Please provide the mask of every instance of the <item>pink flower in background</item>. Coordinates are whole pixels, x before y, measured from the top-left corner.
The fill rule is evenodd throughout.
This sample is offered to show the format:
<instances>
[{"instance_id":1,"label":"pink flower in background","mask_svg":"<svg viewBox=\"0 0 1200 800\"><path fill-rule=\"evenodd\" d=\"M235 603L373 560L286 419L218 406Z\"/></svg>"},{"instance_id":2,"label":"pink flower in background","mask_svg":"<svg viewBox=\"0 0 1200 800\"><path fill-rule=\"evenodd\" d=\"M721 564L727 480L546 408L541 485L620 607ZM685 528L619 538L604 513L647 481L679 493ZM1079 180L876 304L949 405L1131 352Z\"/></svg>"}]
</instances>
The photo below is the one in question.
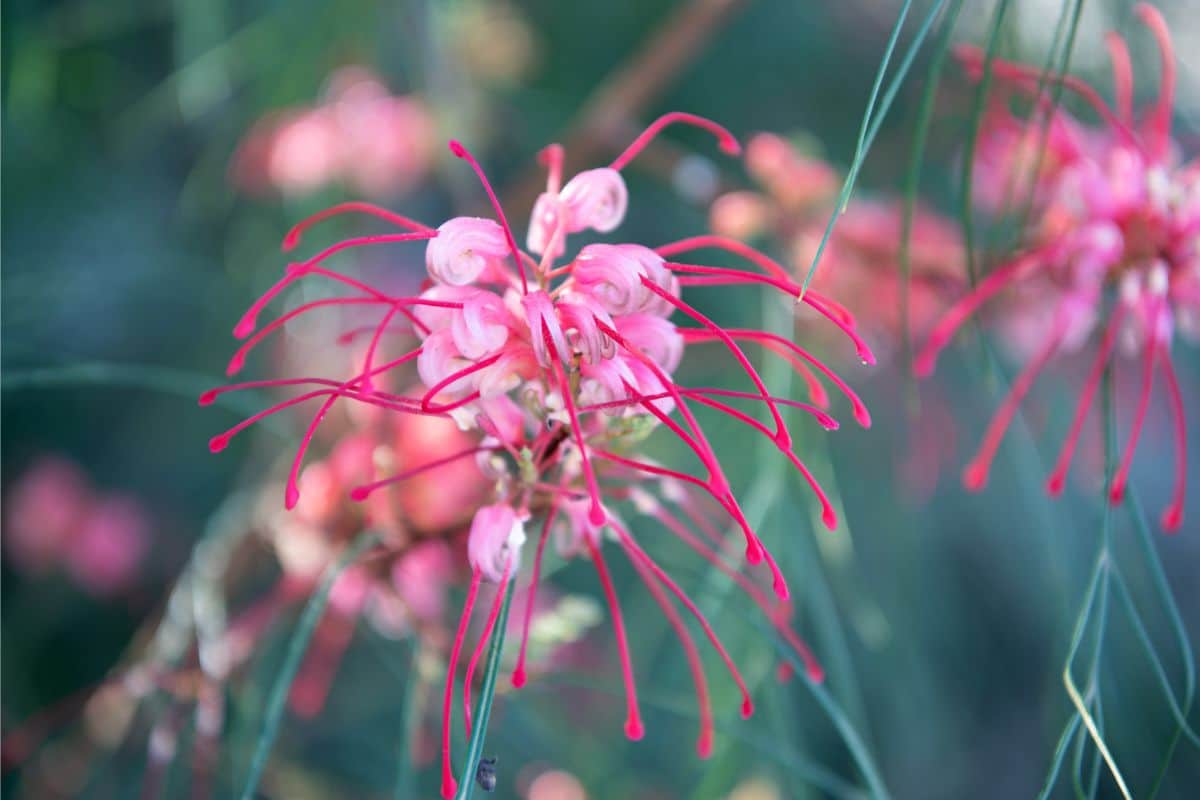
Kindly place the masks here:
<instances>
[{"instance_id":1,"label":"pink flower in background","mask_svg":"<svg viewBox=\"0 0 1200 800\"><path fill-rule=\"evenodd\" d=\"M150 523L141 505L131 497L97 492L83 471L73 462L57 456L46 456L35 462L14 484L5 503L4 547L7 557L18 569L37 575L63 568L88 593L101 597L117 595L130 588L137 581L137 573L148 550L151 536Z\"/></svg>"},{"instance_id":2,"label":"pink flower in background","mask_svg":"<svg viewBox=\"0 0 1200 800\"><path fill-rule=\"evenodd\" d=\"M410 189L427 172L433 155L434 127L431 111L416 97L392 95L378 77L363 67L345 67L331 75L322 102L314 107L292 109L269 116L255 124L240 146L231 166L235 183L251 191L275 190L284 194L307 194L336 181L345 182L353 191L378 198Z\"/></svg>"},{"instance_id":3,"label":"pink flower in background","mask_svg":"<svg viewBox=\"0 0 1200 800\"><path fill-rule=\"evenodd\" d=\"M1136 14L1157 39L1163 60L1159 98L1137 121L1134 116L1129 54L1121 37L1111 33L1107 41L1114 66L1115 108L1110 108L1090 86L1068 76L1062 83L1094 107L1104 122L1103 127L1089 128L1056 108L1050 116L1051 150L1041 170L1031 177L1032 222L1017 255L994 270L940 319L914 364L919 374L930 374L938 356L964 322L989 302L997 299L1003 328L1028 361L988 428L978 453L963 473L968 488L984 487L993 457L1019 404L1053 356L1074 352L1098 336L1097 351L1081 391L1072 424L1047 486L1052 495L1060 493L1102 375L1117 351L1141 361L1141 393L1109 494L1113 504L1122 500L1136 448L1149 408L1156 374L1163 378L1174 429L1177 470L1173 498L1161 517L1164 530L1173 531L1181 526L1186 482L1186 437L1183 401L1169 352L1176 332L1195 340L1200 312L1200 166L1194 161L1182 163L1170 133L1175 81L1174 57L1166 22L1152 5L1138 4ZM994 113L981 131L982 177L993 182L1019 173L1030 161L1010 118ZM993 66L996 79L1030 93L1038 87L1039 69L997 60ZM983 55L971 48L958 53L970 72L979 75Z\"/></svg>"},{"instance_id":4,"label":"pink flower in background","mask_svg":"<svg viewBox=\"0 0 1200 800\"><path fill-rule=\"evenodd\" d=\"M848 325L856 328L859 317L879 341L889 343L902 338L902 294L907 293L910 336L922 335L965 284L963 243L955 223L920 205L914 211L908 252L910 275L906 286L900 266L904 208L900 201L852 200L840 216L809 287L839 300L839 310ZM735 191L716 198L710 211L710 227L719 235L734 238L769 234L783 246L798 277L806 275L822 239L840 187L840 177L831 165L801 152L785 138L765 132L752 137L745 158L747 170L765 192Z\"/></svg>"},{"instance_id":5,"label":"pink flower in background","mask_svg":"<svg viewBox=\"0 0 1200 800\"><path fill-rule=\"evenodd\" d=\"M404 231L345 241L296 264L249 309L234 333L255 343L278 327L278 319L257 332L259 314L274 298L301 279L319 276L343 285L351 293L328 301L375 311L375 329L359 372L348 379L309 377L233 385L205 393L200 402L209 403L221 392L252 386L296 386L303 392L250 418L211 440L214 452L251 423L307 400L322 401L294 458L284 494L288 509L302 503L301 463L321 421L340 399L389 411L412 427L403 441L420 441L411 431L450 420L473 437L461 449L436 456L421 445L422 461L396 459L394 475L365 478L349 495L363 503L428 475L430 492L454 492L447 470L469 465L491 483L489 495L468 504L473 516L467 536L467 561L473 577L450 657L443 708L443 795L456 789L450 762L451 695L468 624L484 581L497 585L482 633L467 663L466 690L529 545L534 545L527 608L532 610L546 544L552 535L563 557L585 556L592 562L611 613L626 694L626 735L637 740L643 733L632 662L617 592L602 552L605 539L619 546L675 630L688 658L701 712L699 754L710 754L713 728L706 678L695 643L674 605L677 600L697 620L743 694L743 714L750 715L753 705L739 672L699 608L643 548L622 516L622 506L665 529L735 581L808 665L809 678L819 681L822 671L788 625L787 586L777 565L748 522L697 414L713 412L734 419L770 441L808 480L831 528L837 525L833 507L794 451L782 407L801 408L827 430L838 424L820 408L771 395L742 346L756 344L811 376L819 372L847 397L860 424L868 426L871 418L859 398L833 370L790 339L751 329L725 329L681 298L688 285L763 285L795 300L800 292L785 268L749 247L721 237L701 236L652 249L636 243L586 245L561 265L572 232L612 232L622 223L631 203L621 171L664 126L687 123L711 132L729 154L740 150L728 131L702 118L676 113L660 118L611 164L562 180L563 148L552 144L541 153L548 175L546 191L535 202L522 252L478 162L455 141L450 149L474 169L494 207L495 218L456 217L435 229L365 203L341 205L300 224L285 241L285 249L295 248L304 229L334 214L353 211L381 217ZM395 296L325 267L326 258L346 248L424 240L429 284L419 295ZM745 390L687 386L673 376L684 354L709 342L722 348L746 384ZM638 453L643 439L661 426L694 454L695 472L661 466ZM764 564L770 573L775 598L723 556L726 523L741 531L748 565ZM847 334L864 362L875 359L839 305L813 290L801 301ZM732 252L751 269L714 267L668 259L706 247ZM424 387L419 397L382 390L379 379L415 365ZM415 332L420 345L400 356L383 355L379 348L394 321ZM523 685L530 613L526 614L513 684ZM765 423L751 413L757 407L770 419ZM230 369L240 368L244 347Z\"/></svg>"}]
</instances>

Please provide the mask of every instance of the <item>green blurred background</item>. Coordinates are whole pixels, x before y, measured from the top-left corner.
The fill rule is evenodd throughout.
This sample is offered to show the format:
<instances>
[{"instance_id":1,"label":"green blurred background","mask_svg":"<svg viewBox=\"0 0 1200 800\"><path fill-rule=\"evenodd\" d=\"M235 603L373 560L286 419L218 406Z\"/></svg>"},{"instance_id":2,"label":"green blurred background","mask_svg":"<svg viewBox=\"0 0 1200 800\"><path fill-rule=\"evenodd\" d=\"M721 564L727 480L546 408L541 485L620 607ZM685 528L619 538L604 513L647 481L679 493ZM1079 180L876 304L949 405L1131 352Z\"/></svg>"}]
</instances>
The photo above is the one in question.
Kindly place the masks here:
<instances>
[{"instance_id":1,"label":"green blurred background","mask_svg":"<svg viewBox=\"0 0 1200 800\"><path fill-rule=\"evenodd\" d=\"M282 267L277 242L296 219L355 193L332 186L299 198L240 191L229 178L238 141L267 112L314 103L331 72L349 63L371 67L395 93L419 92L435 115L438 142L458 137L480 154L504 197L526 203L535 153L549 141L568 141L597 164L614 154L626 132L670 109L719 119L737 134L805 132L843 170L851 158L865 103L899 4L867 2L515 2L131 0L8 3L3 8L3 496L41 456L58 455L78 463L97 490L135 497L150 522L150 552L127 591L98 598L61 573L31 575L3 563L3 722L6 731L62 697L102 679L161 605L209 517L231 493L266 480L280 449L269 433L210 456L206 440L236 420L226 410L197 408L198 392L220 382L238 316ZM1040 487L1058 438L1028 430L1061 431L1073 382L1048 376L1032 423L1005 442L988 492L969 496L956 478L1001 393L1005 373L974 345L958 348L934 381L947 418L918 436L959 434L930 495L914 499L901 468L914 445L913 422L897 370L839 362L877 417L873 430L803 431L804 453L839 491L845 522L837 534L813 531L807 495L771 454L741 446L736 428L718 429L717 444L746 497L763 491L763 531L799 596L801 628L829 669L829 688L869 744L896 798L1009 798L1035 795L1069 711L1060 673L1099 539L1100 503L1084 486L1051 504ZM656 614L629 612L647 706L647 738L629 745L612 710L620 686L604 623L593 630L601 662L499 700L488 747L500 757L500 797L528 796L528 770L542 764L573 772L593 798L838 797L858 780L846 749L802 682L775 683L762 630L744 625L749 603L722 603L721 589L682 557L670 562L708 601L715 623L758 683L760 713L747 723L725 713L712 761L694 759L688 685L684 661ZM264 797L385 797L393 793L407 664L404 646L361 628L326 712L315 720L285 722ZM1101 680L1110 741L1134 786L1149 787L1173 733L1169 709L1132 627L1115 614L1106 637ZM629 173L635 206L623 229L630 240L657 243L704 230L711 180L728 189L749 184L737 162L722 162L704 136L668 136L685 165ZM133 796L143 789L147 731L159 709L145 710L123 744L94 763L74 763L52 743L79 723L68 714L41 749L3 773L6 796ZM216 796L234 796L246 769L265 690L287 632L276 629L235 687L214 787ZM923 182L925 200L953 213L959 154L973 89L949 66L942 87ZM921 53L865 165L860 191L897 194L908 166L913 121L929 61ZM1130 515L1114 514L1115 547L1171 682L1180 686L1182 662ZM433 221L480 206L474 181L439 143L431 172L415 189L381 199L402 213ZM1182 535L1152 534L1193 644L1200 629L1195 478ZM1199 22L1180 3L1166 6L1181 56L1179 139L1195 153ZM1058 2L1014 2L1000 41L1004 54L1041 63ZM1101 30L1130 24L1130 3L1087 3L1073 63L1106 88ZM1158 509L1170 489L1166 423L1150 425L1134 477L1150 509ZM1169 766L1159 797L1190 797L1200 786L1200 757L1184 742ZM980 43L987 34L993 4L967 2L955 38ZM763 312L751 292L728 299L700 292L702 307L749 319ZM1200 358L1181 344L1176 354L1186 397L1200 393ZM598 597L592 576L576 565L555 578L569 591ZM181 763L170 772L165 796L189 796L188 768ZM1156 74L1148 38L1134 37L1136 62ZM635 610L649 605L632 574L621 573ZM815 786L810 768L842 775L844 783ZM930 7L917 2L900 48ZM420 258L400 255L393 268L417 274ZM437 776L426 769L418 796L433 796ZM1192 424L1192 475L1200 443ZM1118 796L1102 779L1099 796Z\"/></svg>"}]
</instances>

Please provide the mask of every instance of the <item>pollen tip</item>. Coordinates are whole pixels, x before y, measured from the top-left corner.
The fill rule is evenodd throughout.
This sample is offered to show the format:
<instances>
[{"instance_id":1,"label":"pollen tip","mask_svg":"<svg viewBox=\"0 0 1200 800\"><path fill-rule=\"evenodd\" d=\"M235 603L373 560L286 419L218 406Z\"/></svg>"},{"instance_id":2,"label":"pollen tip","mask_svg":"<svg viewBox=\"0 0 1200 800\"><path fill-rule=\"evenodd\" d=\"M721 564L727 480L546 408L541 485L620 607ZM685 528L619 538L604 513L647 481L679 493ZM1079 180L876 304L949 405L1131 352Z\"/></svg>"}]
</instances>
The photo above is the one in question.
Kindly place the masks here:
<instances>
[{"instance_id":1,"label":"pollen tip","mask_svg":"<svg viewBox=\"0 0 1200 800\"><path fill-rule=\"evenodd\" d=\"M514 670L511 676L511 683L514 688L521 688L525 685L527 678L526 672L523 666Z\"/></svg>"},{"instance_id":2,"label":"pollen tip","mask_svg":"<svg viewBox=\"0 0 1200 800\"><path fill-rule=\"evenodd\" d=\"M927 378L933 373L935 362L933 357L923 354L914 359L912 367L914 375L919 378Z\"/></svg>"},{"instance_id":3,"label":"pollen tip","mask_svg":"<svg viewBox=\"0 0 1200 800\"><path fill-rule=\"evenodd\" d=\"M735 137L731 136L722 140L719 144L720 149L725 153L733 157L740 156L743 149L739 141Z\"/></svg>"},{"instance_id":4,"label":"pollen tip","mask_svg":"<svg viewBox=\"0 0 1200 800\"><path fill-rule=\"evenodd\" d=\"M208 406L215 402L218 395L218 390L214 389L210 389L201 394L198 399L198 404L201 406Z\"/></svg>"},{"instance_id":5,"label":"pollen tip","mask_svg":"<svg viewBox=\"0 0 1200 800\"><path fill-rule=\"evenodd\" d=\"M645 733L644 726L640 718L633 716L628 719L625 725L624 731L627 738L632 741L638 741L642 739Z\"/></svg>"},{"instance_id":6,"label":"pollen tip","mask_svg":"<svg viewBox=\"0 0 1200 800\"><path fill-rule=\"evenodd\" d=\"M1052 497L1059 497L1063 492L1065 485L1065 475L1060 472L1056 472L1047 479L1045 486L1047 493Z\"/></svg>"},{"instance_id":7,"label":"pollen tip","mask_svg":"<svg viewBox=\"0 0 1200 800\"><path fill-rule=\"evenodd\" d=\"M741 715L743 719L748 719L754 714L754 705L752 699L748 696L744 696L741 708Z\"/></svg>"},{"instance_id":8,"label":"pollen tip","mask_svg":"<svg viewBox=\"0 0 1200 800\"><path fill-rule=\"evenodd\" d=\"M284 238L281 244L281 248L282 252L287 253L294 249L299 243L301 236L301 231L297 229L292 229Z\"/></svg>"},{"instance_id":9,"label":"pollen tip","mask_svg":"<svg viewBox=\"0 0 1200 800\"><path fill-rule=\"evenodd\" d=\"M225 371L226 377L231 377L237 374L244 367L245 359L244 355L239 353L232 357L226 367Z\"/></svg>"},{"instance_id":10,"label":"pollen tip","mask_svg":"<svg viewBox=\"0 0 1200 800\"><path fill-rule=\"evenodd\" d=\"M811 682L819 684L824 682L825 678L825 671L819 664L811 663L806 666L806 675Z\"/></svg>"},{"instance_id":11,"label":"pollen tip","mask_svg":"<svg viewBox=\"0 0 1200 800\"><path fill-rule=\"evenodd\" d=\"M822 521L828 530L833 531L837 529L838 525L838 517L836 511L831 507L828 506L823 509L822 516Z\"/></svg>"},{"instance_id":12,"label":"pollen tip","mask_svg":"<svg viewBox=\"0 0 1200 800\"><path fill-rule=\"evenodd\" d=\"M448 144L450 150L456 157L465 158L467 154L465 147L461 143L456 140L451 139Z\"/></svg>"},{"instance_id":13,"label":"pollen tip","mask_svg":"<svg viewBox=\"0 0 1200 800\"><path fill-rule=\"evenodd\" d=\"M603 526L607 521L607 514L603 507L600 503L593 501L589 509L588 519L591 524L597 527Z\"/></svg>"},{"instance_id":14,"label":"pollen tip","mask_svg":"<svg viewBox=\"0 0 1200 800\"><path fill-rule=\"evenodd\" d=\"M962 476L963 483L966 489L973 492L981 491L986 485L988 478L988 465L984 463L973 461L964 468Z\"/></svg>"},{"instance_id":15,"label":"pollen tip","mask_svg":"<svg viewBox=\"0 0 1200 800\"><path fill-rule=\"evenodd\" d=\"M773 591L780 600L786 601L790 596L790 591L786 581L781 575L777 575L772 584Z\"/></svg>"},{"instance_id":16,"label":"pollen tip","mask_svg":"<svg viewBox=\"0 0 1200 800\"><path fill-rule=\"evenodd\" d=\"M367 486L357 486L352 489L350 493L351 499L355 502L362 502L367 499L371 492L371 487Z\"/></svg>"},{"instance_id":17,"label":"pollen tip","mask_svg":"<svg viewBox=\"0 0 1200 800\"><path fill-rule=\"evenodd\" d=\"M864 365L873 366L877 364L877 360L872 350L864 344L857 348L857 354Z\"/></svg>"},{"instance_id":18,"label":"pollen tip","mask_svg":"<svg viewBox=\"0 0 1200 800\"><path fill-rule=\"evenodd\" d=\"M291 510L297 505L299 498L299 490L295 485L289 484L286 489L285 494L285 507L287 510Z\"/></svg>"},{"instance_id":19,"label":"pollen tip","mask_svg":"<svg viewBox=\"0 0 1200 800\"><path fill-rule=\"evenodd\" d=\"M233 331L234 337L240 340L244 339L255 331L257 320L257 315L253 314L247 314L237 323Z\"/></svg>"},{"instance_id":20,"label":"pollen tip","mask_svg":"<svg viewBox=\"0 0 1200 800\"><path fill-rule=\"evenodd\" d=\"M856 404L854 408L854 415L856 420L861 427L865 429L871 428L872 424L872 419L870 413L864 405Z\"/></svg>"},{"instance_id":21,"label":"pollen tip","mask_svg":"<svg viewBox=\"0 0 1200 800\"><path fill-rule=\"evenodd\" d=\"M713 738L711 730L705 730L699 736L697 740L696 747L698 757L702 760L710 758L713 752Z\"/></svg>"},{"instance_id":22,"label":"pollen tip","mask_svg":"<svg viewBox=\"0 0 1200 800\"><path fill-rule=\"evenodd\" d=\"M794 672L790 664L785 661L780 661L776 667L775 676L777 683L783 684L788 682L791 678Z\"/></svg>"},{"instance_id":23,"label":"pollen tip","mask_svg":"<svg viewBox=\"0 0 1200 800\"><path fill-rule=\"evenodd\" d=\"M757 565L763 560L764 554L761 544L756 541L747 542L745 553L745 557L748 563L752 565Z\"/></svg>"},{"instance_id":24,"label":"pollen tip","mask_svg":"<svg viewBox=\"0 0 1200 800\"><path fill-rule=\"evenodd\" d=\"M1183 510L1181 504L1173 504L1164 511L1161 518L1161 524L1164 530L1168 533L1177 533L1181 526L1183 514Z\"/></svg>"},{"instance_id":25,"label":"pollen tip","mask_svg":"<svg viewBox=\"0 0 1200 800\"><path fill-rule=\"evenodd\" d=\"M457 788L457 781L451 777L443 778L441 789L441 795L444 800L451 800L455 795Z\"/></svg>"},{"instance_id":26,"label":"pollen tip","mask_svg":"<svg viewBox=\"0 0 1200 800\"><path fill-rule=\"evenodd\" d=\"M220 452L226 448L229 442L230 438L227 434L221 434L211 438L208 445L210 452L215 453Z\"/></svg>"},{"instance_id":27,"label":"pollen tip","mask_svg":"<svg viewBox=\"0 0 1200 800\"><path fill-rule=\"evenodd\" d=\"M1110 504L1115 506L1122 503L1125 495L1126 483L1126 478L1122 475L1117 475L1113 480L1109 493L1109 498Z\"/></svg>"}]
</instances>

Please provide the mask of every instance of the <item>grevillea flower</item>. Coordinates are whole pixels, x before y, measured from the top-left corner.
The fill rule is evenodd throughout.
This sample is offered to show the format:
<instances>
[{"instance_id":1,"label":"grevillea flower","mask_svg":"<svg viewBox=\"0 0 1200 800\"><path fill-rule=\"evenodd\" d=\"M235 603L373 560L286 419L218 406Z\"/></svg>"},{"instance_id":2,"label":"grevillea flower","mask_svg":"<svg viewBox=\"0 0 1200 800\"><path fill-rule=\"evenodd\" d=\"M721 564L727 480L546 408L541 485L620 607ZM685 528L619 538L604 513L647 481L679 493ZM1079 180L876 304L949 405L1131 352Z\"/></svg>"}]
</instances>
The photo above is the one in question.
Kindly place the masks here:
<instances>
[{"instance_id":1,"label":"grevillea flower","mask_svg":"<svg viewBox=\"0 0 1200 800\"><path fill-rule=\"evenodd\" d=\"M425 174L433 156L433 116L418 97L393 95L376 75L363 67L344 67L331 75L321 102L314 106L291 109L260 120L241 143L231 166L231 177L242 187L251 191L270 189L286 194L306 194L340 179L360 193L378 197L409 188Z\"/></svg>"},{"instance_id":2,"label":"grevillea flower","mask_svg":"<svg viewBox=\"0 0 1200 800\"><path fill-rule=\"evenodd\" d=\"M677 600L697 620L743 694L742 713L750 715L753 704L739 671L700 609L639 543L619 506L656 522L735 581L807 664L810 679L820 680L821 669L788 624L787 586L782 574L750 525L697 415L702 408L726 415L765 437L803 474L821 504L828 527L838 524L831 504L795 452L782 409L799 408L828 430L838 424L820 408L771 395L742 346L754 343L806 371L811 368L830 378L851 401L857 421L869 426L870 416L858 397L830 368L792 340L763 331L723 328L681 297L689 285L763 285L795 299L801 293L784 268L752 248L721 237L700 236L653 249L636 243L590 244L561 264L570 232L616 230L630 203L621 170L667 125L684 122L713 133L724 151L736 155L740 147L728 130L701 118L675 112L657 120L607 167L585 171L562 183L563 149L553 144L541 154L550 175L529 224L529 253L519 249L505 214L477 161L458 141L449 147L475 171L493 205L496 219L454 218L435 229L368 204L341 205L300 224L285 240L285 250L294 247L307 227L336 213L359 212L385 219L404 232L344 241L292 266L249 310L234 333L255 343L278 325L275 321L256 333L258 315L273 298L301 279L319 276L348 286L352 294L334 302L377 309L377 328L360 372L348 379L302 378L241 384L210 391L200 399L210 403L219 393L249 386L299 386L305 391L239 424L211 441L214 452L252 422L308 400L321 402L293 462L284 497L288 508L300 502L299 469L318 423L339 399L368 405L416 418L447 417L484 437L475 445L422 466L358 485L350 494L358 502L423 473L468 459L494 483L493 497L475 510L466 544L472 579L450 657L443 706L443 793L449 797L456 788L450 761L452 688L474 606L484 580L497 586L484 629L467 664L465 709L469 716L471 678L518 572L527 539L536 539L526 606L533 609L546 544L553 533L560 554L590 558L610 609L626 695L625 735L634 740L643 735L632 661L617 593L603 552L606 540L622 550L678 634L691 668L701 712L700 755L711 752L713 725L706 679L697 649L675 606ZM424 240L430 284L419 296L393 296L323 266L328 257L349 247ZM720 345L746 380L747 390L686 386L673 376L686 351L709 342ZM662 466L636 452L648 432L663 427L694 454L697 472ZM725 558L722 516L741 531L747 562L770 570L775 599ZM401 357L375 360L372 352L394 318L404 318L420 344ZM414 361L424 386L420 398L381 391L373 380ZM801 301L849 334L863 360L874 358L833 301L811 291ZM707 266L667 259L702 248L725 250L747 262L749 269ZM512 681L518 687L526 681L527 612ZM769 423L737 407L737 403L761 407Z\"/></svg>"},{"instance_id":3,"label":"grevillea flower","mask_svg":"<svg viewBox=\"0 0 1200 800\"><path fill-rule=\"evenodd\" d=\"M33 576L63 568L82 589L97 597L109 597L127 591L137 583L139 570L151 545L151 523L143 506L134 497L97 491L81 468L72 461L56 456L44 456L15 481L6 499L4 510L4 543L6 559L16 568Z\"/></svg>"},{"instance_id":4,"label":"grevillea flower","mask_svg":"<svg viewBox=\"0 0 1200 800\"><path fill-rule=\"evenodd\" d=\"M1175 87L1175 61L1167 25L1155 7L1139 3L1135 13L1157 39L1163 70L1157 101L1138 119L1134 117L1129 53L1120 35L1109 33L1107 44L1114 68L1115 107L1108 106L1094 89L1073 77L1063 77L1060 82L1094 108L1105 125L1089 128L1037 97L1037 108L1048 114L1048 154L1041 160L1029 157L1029 137L1039 138L1041 125L1020 126L1005 109L993 111L980 133L981 179L1020 185L1022 169L1030 166L1027 193L1033 212L1021 251L986 277L940 319L914 364L918 374L927 375L960 326L988 302L1006 295L1015 301L1001 310L1008 328L1032 344L1029 360L989 425L979 451L964 471L964 483L973 490L984 487L995 452L1018 406L1052 357L1077 350L1097 335L1099 342L1065 441L1046 487L1053 496L1060 493L1103 373L1117 351L1141 360L1141 393L1110 491L1111 503L1122 501L1137 444L1149 409L1156 372L1163 377L1175 433L1176 477L1173 495L1160 520L1167 531L1177 530L1182 522L1186 477L1184 404L1170 354L1175 331L1193 341L1200 333L1200 182L1200 163L1182 160L1170 134ZM1016 90L1037 92L1040 70L1015 63L993 61L994 77ZM972 47L957 53L971 74L981 74L983 55Z\"/></svg>"},{"instance_id":5,"label":"grevillea flower","mask_svg":"<svg viewBox=\"0 0 1200 800\"><path fill-rule=\"evenodd\" d=\"M907 283L901 268L904 208L900 202L877 199L853 199L840 214L809 287L825 295L839 298L838 312L848 323L861 318L868 332L883 343L897 341L904 337L904 305L907 300L908 336L921 337L965 285L964 250L956 224L922 205L914 208L907 252L909 272ZM733 191L717 198L710 209L710 225L715 234L735 238L770 234L787 253L798 276L807 274L837 200L840 179L834 167L804 153L781 136L761 132L750 139L745 159L746 169L764 191Z\"/></svg>"}]
</instances>

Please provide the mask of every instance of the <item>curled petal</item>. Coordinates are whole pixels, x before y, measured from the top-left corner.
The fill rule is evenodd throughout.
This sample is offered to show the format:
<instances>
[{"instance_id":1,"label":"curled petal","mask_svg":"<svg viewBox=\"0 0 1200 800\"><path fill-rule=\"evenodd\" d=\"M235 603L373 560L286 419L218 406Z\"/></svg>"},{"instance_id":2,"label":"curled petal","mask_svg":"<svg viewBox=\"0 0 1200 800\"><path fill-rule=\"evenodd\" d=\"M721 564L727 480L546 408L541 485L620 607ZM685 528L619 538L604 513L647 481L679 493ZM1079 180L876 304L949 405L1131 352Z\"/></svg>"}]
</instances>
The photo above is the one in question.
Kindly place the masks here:
<instances>
[{"instance_id":1,"label":"curled petal","mask_svg":"<svg viewBox=\"0 0 1200 800\"><path fill-rule=\"evenodd\" d=\"M616 328L626 342L636 347L645 354L667 373L673 373L681 361L684 349L684 340L674 324L662 317L644 313L627 315L619 318Z\"/></svg>"},{"instance_id":2,"label":"curled petal","mask_svg":"<svg viewBox=\"0 0 1200 800\"><path fill-rule=\"evenodd\" d=\"M502 259L508 255L509 251L503 228L493 220L473 217L455 217L439 226L438 235L429 242L426 252L427 269L432 279L438 283L463 286L474 282L492 262Z\"/></svg>"},{"instance_id":3,"label":"curled petal","mask_svg":"<svg viewBox=\"0 0 1200 800\"><path fill-rule=\"evenodd\" d=\"M622 315L643 312L666 316L670 309L666 302L642 284L643 276L672 295L678 295L678 281L665 266L663 258L648 248L631 244L612 245L604 244L593 244L582 249L575 263L572 274L578 291L592 298L613 315Z\"/></svg>"},{"instance_id":4,"label":"curled petal","mask_svg":"<svg viewBox=\"0 0 1200 800\"><path fill-rule=\"evenodd\" d=\"M506 573L510 579L515 575L521 547L525 541L524 518L508 504L495 504L482 507L474 516L468 537L468 559L473 569L477 570L490 580L500 583Z\"/></svg>"},{"instance_id":5,"label":"curled petal","mask_svg":"<svg viewBox=\"0 0 1200 800\"><path fill-rule=\"evenodd\" d=\"M611 357L616 353L616 346L612 339L602 332L600 324L613 328L615 322L601 306L588 296L571 292L563 295L556 305L564 329L573 346L581 353L585 362L594 364Z\"/></svg>"},{"instance_id":6,"label":"curled petal","mask_svg":"<svg viewBox=\"0 0 1200 800\"><path fill-rule=\"evenodd\" d=\"M530 332L532 348L540 365L548 366L555 355L565 362L569 356L569 351L563 330L555 311L554 305L545 291L540 290L523 295L520 300ZM550 339L556 352L550 354L546 340L545 332L549 332Z\"/></svg>"},{"instance_id":7,"label":"curled petal","mask_svg":"<svg viewBox=\"0 0 1200 800\"><path fill-rule=\"evenodd\" d=\"M542 193L533 206L527 238L527 247L531 252L556 258L564 252L565 246L563 241L567 232L566 210L559 196L548 193Z\"/></svg>"},{"instance_id":8,"label":"curled petal","mask_svg":"<svg viewBox=\"0 0 1200 800\"><path fill-rule=\"evenodd\" d=\"M561 191L559 197L568 215L568 232L575 232L591 229L604 233L614 230L623 220L628 204L628 192L623 178L616 170L609 168L598 168L579 173L566 184Z\"/></svg>"},{"instance_id":9,"label":"curled petal","mask_svg":"<svg viewBox=\"0 0 1200 800\"><path fill-rule=\"evenodd\" d=\"M471 362L463 358L456 347L452 333L448 330L441 330L430 335L426 340L417 359L417 368L419 376L426 387L434 387L453 374L469 366ZM472 389L472 380L468 377L460 381L456 381L443 388L446 393L454 395L464 393Z\"/></svg>"},{"instance_id":10,"label":"curled petal","mask_svg":"<svg viewBox=\"0 0 1200 800\"><path fill-rule=\"evenodd\" d=\"M452 316L451 329L456 346L462 355L471 359L478 359L499 351L508 340L509 330L507 323L511 317L502 299L496 294L478 289L464 299L462 309Z\"/></svg>"}]
</instances>

